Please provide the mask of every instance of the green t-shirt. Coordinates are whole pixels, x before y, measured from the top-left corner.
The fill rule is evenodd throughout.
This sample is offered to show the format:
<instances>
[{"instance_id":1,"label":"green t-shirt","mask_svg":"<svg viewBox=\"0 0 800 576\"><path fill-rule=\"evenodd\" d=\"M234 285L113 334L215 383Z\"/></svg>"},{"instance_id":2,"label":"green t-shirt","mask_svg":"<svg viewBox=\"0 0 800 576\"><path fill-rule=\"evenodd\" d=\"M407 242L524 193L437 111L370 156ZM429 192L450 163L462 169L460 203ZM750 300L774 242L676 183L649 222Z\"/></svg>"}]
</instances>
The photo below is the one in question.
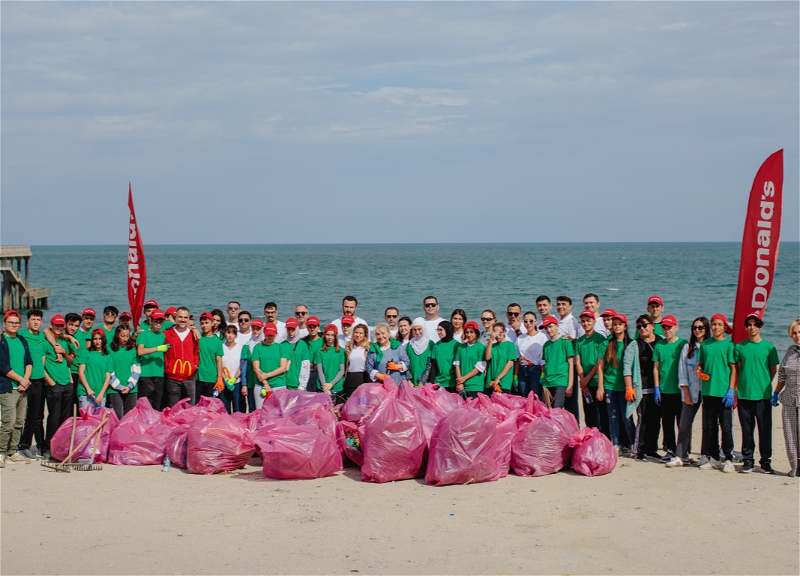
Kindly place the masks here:
<instances>
[{"instance_id":1,"label":"green t-shirt","mask_svg":"<svg viewBox=\"0 0 800 576\"><path fill-rule=\"evenodd\" d=\"M409 360L409 371L411 372L413 384L419 383L427 368L435 343L429 340L428 345L420 355L417 355L410 343L406 346L406 350Z\"/></svg>"},{"instance_id":2,"label":"green t-shirt","mask_svg":"<svg viewBox=\"0 0 800 576\"><path fill-rule=\"evenodd\" d=\"M549 340L544 344L542 354L544 362L543 373L541 379L541 385L548 387L567 387L569 384L569 365L567 361L569 357L574 357L573 346L571 340L559 337L555 340Z\"/></svg>"},{"instance_id":3,"label":"green t-shirt","mask_svg":"<svg viewBox=\"0 0 800 576\"><path fill-rule=\"evenodd\" d=\"M249 343L243 346L242 351L241 360L247 360L248 364L247 365L246 380L245 380L247 388L252 389L254 386L256 381L255 374L253 370L252 361L252 351Z\"/></svg>"},{"instance_id":4,"label":"green t-shirt","mask_svg":"<svg viewBox=\"0 0 800 576\"><path fill-rule=\"evenodd\" d=\"M604 381L603 385L605 390L616 391L625 391L625 385L622 367L622 359L624 351L624 346L622 341L617 341L617 366L615 367L605 360L605 355L611 340L606 340L601 352L600 356L604 361L603 367Z\"/></svg>"},{"instance_id":5,"label":"green t-shirt","mask_svg":"<svg viewBox=\"0 0 800 576\"><path fill-rule=\"evenodd\" d=\"M93 350L85 350L80 353L77 360L78 364L85 365L84 376L89 386L94 392L95 396L101 392L107 375L113 372L113 363L110 355ZM87 396L86 388L80 383L77 388L77 396Z\"/></svg>"},{"instance_id":6,"label":"green t-shirt","mask_svg":"<svg viewBox=\"0 0 800 576\"><path fill-rule=\"evenodd\" d=\"M19 334L26 340L33 363L33 367L30 379L40 379L44 378L44 344L46 341L44 334L41 330L35 335L31 333L29 329L19 330Z\"/></svg>"},{"instance_id":7,"label":"green t-shirt","mask_svg":"<svg viewBox=\"0 0 800 576\"><path fill-rule=\"evenodd\" d=\"M465 376L475 368L478 362L484 362L485 346L477 341L474 345L463 343L458 347L455 359L459 364L461 376ZM483 392L485 388L485 374L479 371L476 375L464 382L464 390L470 392L474 391Z\"/></svg>"},{"instance_id":8,"label":"green t-shirt","mask_svg":"<svg viewBox=\"0 0 800 576\"><path fill-rule=\"evenodd\" d=\"M771 375L770 368L780 364L777 351L773 344L763 339L758 342L753 342L747 339L735 346L735 354L736 362L740 364L737 393L739 398L745 400L769 400L772 394Z\"/></svg>"},{"instance_id":9,"label":"green t-shirt","mask_svg":"<svg viewBox=\"0 0 800 576\"><path fill-rule=\"evenodd\" d=\"M346 363L346 356L344 348L340 347L338 353L333 346L324 351L321 346L315 353L311 363L322 366L322 370L326 382L329 383L336 377L340 370L342 365ZM338 380L338 382L332 387L332 392L340 392L343 388L344 376Z\"/></svg>"},{"instance_id":10,"label":"green t-shirt","mask_svg":"<svg viewBox=\"0 0 800 576\"><path fill-rule=\"evenodd\" d=\"M456 386L456 377L453 363L460 343L454 339L447 342L440 341L434 344L431 354L431 360L436 362L437 372L435 379L435 383L439 384L441 387L452 388Z\"/></svg>"},{"instance_id":11,"label":"green t-shirt","mask_svg":"<svg viewBox=\"0 0 800 576\"><path fill-rule=\"evenodd\" d=\"M655 345L653 351L653 361L659 363L659 387L662 394L676 394L680 393L678 381L678 372L681 352L687 343L684 339L678 338L675 342L671 343L664 339L658 340Z\"/></svg>"},{"instance_id":12,"label":"green t-shirt","mask_svg":"<svg viewBox=\"0 0 800 576\"><path fill-rule=\"evenodd\" d=\"M312 360L313 365L313 358L317 351L321 350L321 349L325 340L321 337L315 340L311 341L311 340L304 339L308 347L309 355ZM312 371L314 368L312 365Z\"/></svg>"},{"instance_id":13,"label":"green t-shirt","mask_svg":"<svg viewBox=\"0 0 800 576\"><path fill-rule=\"evenodd\" d=\"M101 328L105 334L106 338L106 347L109 352L112 352L110 347L115 333L116 327L111 328L113 329L108 330L101 326Z\"/></svg>"},{"instance_id":14,"label":"green t-shirt","mask_svg":"<svg viewBox=\"0 0 800 576\"><path fill-rule=\"evenodd\" d=\"M217 357L223 357L223 345L221 340L215 335L201 337L198 344L199 350L199 366L197 372L197 380L203 382L209 383L216 382L218 377L217 364Z\"/></svg>"},{"instance_id":15,"label":"green t-shirt","mask_svg":"<svg viewBox=\"0 0 800 576\"><path fill-rule=\"evenodd\" d=\"M589 374L595 366L605 350L607 346L607 339L601 334L595 331L590 337L585 335L578 338L575 345L576 351L576 356L580 357L581 366L583 370L584 376ZM598 377L596 372L589 382L588 386L595 389L598 385Z\"/></svg>"},{"instance_id":16,"label":"green t-shirt","mask_svg":"<svg viewBox=\"0 0 800 576\"><path fill-rule=\"evenodd\" d=\"M57 355L53 346L45 340L44 348L45 364L45 369L48 376L58 385L67 385L71 383L71 375L70 368L66 360L62 358L61 362L57 362ZM63 339L56 341L66 350L70 349L72 345ZM77 365L77 357L74 365Z\"/></svg>"},{"instance_id":17,"label":"green t-shirt","mask_svg":"<svg viewBox=\"0 0 800 576\"><path fill-rule=\"evenodd\" d=\"M76 356L70 369L73 374L78 374L78 357L87 350L86 345L87 341L89 341L91 337L91 331L84 333L80 327L72 337L77 340L79 345L76 347L72 345L70 346L71 350Z\"/></svg>"},{"instance_id":18,"label":"green t-shirt","mask_svg":"<svg viewBox=\"0 0 800 576\"><path fill-rule=\"evenodd\" d=\"M140 356L141 372L141 377L164 377L164 352L156 352ZM149 329L139 333L136 339L137 346L142 345L146 348L153 348L165 344L165 335L161 332L153 332Z\"/></svg>"},{"instance_id":19,"label":"green t-shirt","mask_svg":"<svg viewBox=\"0 0 800 576\"><path fill-rule=\"evenodd\" d=\"M112 359L113 372L123 387L126 386L131 374L132 366L138 362L138 357L135 346L129 349L121 348L116 351L110 351L109 353ZM138 393L138 381L136 386L130 390L130 393ZM116 391L109 387L109 394Z\"/></svg>"},{"instance_id":20,"label":"green t-shirt","mask_svg":"<svg viewBox=\"0 0 800 576\"><path fill-rule=\"evenodd\" d=\"M280 368L281 360L283 358L289 359L289 355L285 352L285 348L281 347L280 343L267 344L261 341L252 352L251 362L260 362L260 371L266 374ZM268 379L268 384L271 388L282 387L286 386L285 373L283 373Z\"/></svg>"},{"instance_id":21,"label":"green t-shirt","mask_svg":"<svg viewBox=\"0 0 800 576\"><path fill-rule=\"evenodd\" d=\"M516 348L512 342L506 340L500 343L494 343L492 347L492 355L487 367L487 382L497 380L498 375L503 371L509 361L513 362L517 359ZM498 383L503 391L510 391L512 387L514 370L513 365Z\"/></svg>"},{"instance_id":22,"label":"green t-shirt","mask_svg":"<svg viewBox=\"0 0 800 576\"><path fill-rule=\"evenodd\" d=\"M25 372L25 348L21 341L18 337L9 337L6 333L2 336L8 344L9 354L9 360L12 370L20 376L24 376ZM18 381L12 380L11 381L13 389L17 389L18 385Z\"/></svg>"},{"instance_id":23,"label":"green t-shirt","mask_svg":"<svg viewBox=\"0 0 800 576\"><path fill-rule=\"evenodd\" d=\"M285 377L286 385L287 389L295 390L299 388L299 378L303 361L310 361L310 356L306 342L301 339L294 343L285 341L280 344L285 348L285 352L290 360L290 365Z\"/></svg>"},{"instance_id":24,"label":"green t-shirt","mask_svg":"<svg viewBox=\"0 0 800 576\"><path fill-rule=\"evenodd\" d=\"M732 342L727 339L718 340L708 339L702 342L698 354L698 362L703 364L703 373L708 374L711 378L702 381L702 396L724 397L730 386L731 364L735 363L735 348Z\"/></svg>"}]
</instances>

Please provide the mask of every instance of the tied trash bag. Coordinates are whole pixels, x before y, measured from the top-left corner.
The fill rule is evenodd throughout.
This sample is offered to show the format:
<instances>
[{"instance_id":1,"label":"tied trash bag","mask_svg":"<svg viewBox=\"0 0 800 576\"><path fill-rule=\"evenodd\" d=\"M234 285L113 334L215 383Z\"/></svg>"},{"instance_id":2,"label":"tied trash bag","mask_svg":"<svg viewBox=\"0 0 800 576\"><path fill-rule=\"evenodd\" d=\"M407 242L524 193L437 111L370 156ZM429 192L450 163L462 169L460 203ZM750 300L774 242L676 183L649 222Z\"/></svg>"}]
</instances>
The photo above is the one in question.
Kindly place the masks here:
<instances>
[{"instance_id":1,"label":"tied trash bag","mask_svg":"<svg viewBox=\"0 0 800 576\"><path fill-rule=\"evenodd\" d=\"M186 469L187 465L188 432L191 424L186 423L172 427L166 439L165 454L170 457L171 464L181 469Z\"/></svg>"},{"instance_id":2,"label":"tied trash bag","mask_svg":"<svg viewBox=\"0 0 800 576\"><path fill-rule=\"evenodd\" d=\"M588 476L598 476L612 472L617 464L618 457L611 441L601 432L596 428L583 428L572 436L569 443L573 448L571 461L572 467L576 472Z\"/></svg>"},{"instance_id":3,"label":"tied trash bag","mask_svg":"<svg viewBox=\"0 0 800 576\"><path fill-rule=\"evenodd\" d=\"M342 419L350 422L359 423L370 413L378 407L388 395L398 387L392 379L387 377L383 383L364 383L357 388L348 399L341 411Z\"/></svg>"},{"instance_id":4,"label":"tied trash bag","mask_svg":"<svg viewBox=\"0 0 800 576\"><path fill-rule=\"evenodd\" d=\"M423 426L407 387L401 386L382 402L380 406L372 412L361 433L361 447L364 455L362 469L362 480L380 483L384 482L414 478L420 474L427 449L427 443L423 430Z\"/></svg>"},{"instance_id":5,"label":"tied trash bag","mask_svg":"<svg viewBox=\"0 0 800 576\"><path fill-rule=\"evenodd\" d=\"M522 423L512 442L511 465L518 476L541 476L557 472L571 463L572 449L569 444L571 436L578 431L578 425L573 415L565 410L557 408L533 415L526 412L520 417Z\"/></svg>"},{"instance_id":6,"label":"tied trash bag","mask_svg":"<svg viewBox=\"0 0 800 576\"><path fill-rule=\"evenodd\" d=\"M109 408L86 408L80 410L80 415L74 419L76 423L74 443L75 448L100 425L103 415L107 414L107 420L100 434L100 438L95 456L95 462L104 463L108 461L108 449L112 432L119 422L114 411ZM62 461L68 456L72 429L73 417L69 417L58 429L51 440L51 454L54 459ZM91 459L95 441L94 436L71 458L71 462L76 462L82 459Z\"/></svg>"},{"instance_id":7,"label":"tied trash bag","mask_svg":"<svg viewBox=\"0 0 800 576\"><path fill-rule=\"evenodd\" d=\"M319 405L330 411L333 405L330 397L324 394L289 389L283 387L274 389L272 394L264 401L261 410L259 428L269 421L279 418L290 418L302 412L316 409Z\"/></svg>"},{"instance_id":8,"label":"tied trash bag","mask_svg":"<svg viewBox=\"0 0 800 576\"><path fill-rule=\"evenodd\" d=\"M228 413L223 403L219 398L207 397L200 397L198 401L194 406L188 405L188 401L182 409L175 410L187 399L182 400L172 408L170 419L171 425L177 425L191 423L199 418L210 415L227 415Z\"/></svg>"},{"instance_id":9,"label":"tied trash bag","mask_svg":"<svg viewBox=\"0 0 800 576\"><path fill-rule=\"evenodd\" d=\"M109 449L109 457L108 462L115 465L157 465L163 462L166 446L166 441L171 429L165 421L165 415L152 408L148 399L143 397L138 400L136 406L126 415L122 419L111 435Z\"/></svg>"},{"instance_id":10,"label":"tied trash bag","mask_svg":"<svg viewBox=\"0 0 800 576\"><path fill-rule=\"evenodd\" d=\"M255 432L258 430L260 421L260 411L257 410L249 413L235 412L230 415L236 420L245 426L249 432Z\"/></svg>"},{"instance_id":11,"label":"tied trash bag","mask_svg":"<svg viewBox=\"0 0 800 576\"><path fill-rule=\"evenodd\" d=\"M507 476L509 471L510 451L510 443L516 431L516 422L511 419L499 423L491 414L471 406L463 406L453 411L439 422L432 435L427 470L425 477L427 483L438 486L454 484L465 484L494 481Z\"/></svg>"},{"instance_id":12,"label":"tied trash bag","mask_svg":"<svg viewBox=\"0 0 800 576\"><path fill-rule=\"evenodd\" d=\"M300 425L309 424L316 426L321 431L332 441L336 442L336 431L337 419L331 411L331 409L326 409L323 405L319 405L312 410L305 410L290 417L289 419L296 424Z\"/></svg>"},{"instance_id":13,"label":"tied trash bag","mask_svg":"<svg viewBox=\"0 0 800 576\"><path fill-rule=\"evenodd\" d=\"M342 453L354 464L360 468L363 464L363 453L361 450L361 442L358 428L355 423L343 420L336 423L336 435L337 443Z\"/></svg>"},{"instance_id":14,"label":"tied trash bag","mask_svg":"<svg viewBox=\"0 0 800 576\"><path fill-rule=\"evenodd\" d=\"M244 426L229 415L212 415L196 420L190 427L188 432L187 455L187 470L194 474L213 474L218 472L235 470L244 467L249 459L253 454L255 446L252 438Z\"/></svg>"},{"instance_id":15,"label":"tied trash bag","mask_svg":"<svg viewBox=\"0 0 800 576\"><path fill-rule=\"evenodd\" d=\"M431 436L439 422L456 408L463 405L464 401L459 395L450 393L429 383L419 387L414 387L407 382L402 383L408 386L409 395L415 404L422 423L426 441L430 444Z\"/></svg>"},{"instance_id":16,"label":"tied trash bag","mask_svg":"<svg viewBox=\"0 0 800 576\"><path fill-rule=\"evenodd\" d=\"M276 479L310 479L330 476L342 469L342 457L337 445L314 424L306 424L298 425L287 419L281 419L268 433L260 435L257 441L262 456L264 477Z\"/></svg>"}]
</instances>

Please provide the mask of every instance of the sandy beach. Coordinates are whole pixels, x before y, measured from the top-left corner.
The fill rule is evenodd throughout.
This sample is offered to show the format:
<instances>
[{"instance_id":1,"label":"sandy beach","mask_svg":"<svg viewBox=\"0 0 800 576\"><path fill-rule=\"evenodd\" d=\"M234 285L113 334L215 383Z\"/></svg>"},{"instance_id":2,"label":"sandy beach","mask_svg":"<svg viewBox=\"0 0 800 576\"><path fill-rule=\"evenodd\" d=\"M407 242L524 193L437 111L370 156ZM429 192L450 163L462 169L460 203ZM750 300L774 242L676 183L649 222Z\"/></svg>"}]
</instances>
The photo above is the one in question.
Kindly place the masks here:
<instances>
[{"instance_id":1,"label":"sandy beach","mask_svg":"<svg viewBox=\"0 0 800 576\"><path fill-rule=\"evenodd\" d=\"M274 481L263 478L258 457L236 474L194 476L177 469L164 474L159 467L123 467L106 465L102 471L57 473L35 464L11 465L0 471L2 486L2 574L593 574L610 573L643 574L798 574L799 482L785 475L788 470L778 408L774 413L774 465L778 475L734 474L688 468L669 470L660 464L621 458L614 473L594 479L567 472L540 478L509 477L493 483L434 488L420 479L380 485L360 482L360 470L351 467L333 477L308 481ZM699 417L695 424L694 450L699 447Z\"/></svg>"}]
</instances>

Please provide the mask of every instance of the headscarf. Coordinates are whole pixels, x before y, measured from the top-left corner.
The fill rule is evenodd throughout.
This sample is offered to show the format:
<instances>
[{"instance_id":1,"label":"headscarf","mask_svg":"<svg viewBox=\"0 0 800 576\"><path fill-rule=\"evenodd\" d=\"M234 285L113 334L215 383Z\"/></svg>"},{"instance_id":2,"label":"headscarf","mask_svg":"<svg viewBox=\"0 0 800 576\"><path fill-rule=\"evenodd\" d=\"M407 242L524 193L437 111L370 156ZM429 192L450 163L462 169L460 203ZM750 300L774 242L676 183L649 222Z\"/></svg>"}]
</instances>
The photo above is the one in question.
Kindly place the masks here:
<instances>
[{"instance_id":1,"label":"headscarf","mask_svg":"<svg viewBox=\"0 0 800 576\"><path fill-rule=\"evenodd\" d=\"M453 338L454 332L454 328L451 322L446 320L442 320L437 326L440 327L445 331L445 336L439 341L444 342L450 342Z\"/></svg>"},{"instance_id":2,"label":"headscarf","mask_svg":"<svg viewBox=\"0 0 800 576\"><path fill-rule=\"evenodd\" d=\"M424 354L428 347L430 341L425 332L425 325L424 321L420 316L412 322L412 329L417 326L422 328L422 337L412 337L410 340L410 344L417 356Z\"/></svg>"},{"instance_id":3,"label":"headscarf","mask_svg":"<svg viewBox=\"0 0 800 576\"><path fill-rule=\"evenodd\" d=\"M380 363L383 358L383 351L380 345L376 342L369 347L369 352L374 353L376 358L376 363ZM394 350L401 346L400 342L397 341L390 338L388 342L389 342L389 347Z\"/></svg>"}]
</instances>

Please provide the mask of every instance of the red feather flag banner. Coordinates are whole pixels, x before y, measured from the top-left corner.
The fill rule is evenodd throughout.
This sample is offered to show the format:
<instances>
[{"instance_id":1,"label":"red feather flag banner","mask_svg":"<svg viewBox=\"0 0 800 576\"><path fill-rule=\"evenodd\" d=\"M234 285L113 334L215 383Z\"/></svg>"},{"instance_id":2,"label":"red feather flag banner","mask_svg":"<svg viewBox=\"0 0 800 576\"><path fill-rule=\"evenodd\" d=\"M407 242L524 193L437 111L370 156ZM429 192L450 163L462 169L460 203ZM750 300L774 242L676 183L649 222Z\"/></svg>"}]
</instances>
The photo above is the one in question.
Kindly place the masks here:
<instances>
[{"instance_id":1,"label":"red feather flag banner","mask_svg":"<svg viewBox=\"0 0 800 576\"><path fill-rule=\"evenodd\" d=\"M128 239L128 264L127 268L128 300L133 320L134 328L138 328L145 300L146 284L146 270L145 259L140 230L137 223L133 201L131 185L129 181L129 189L128 204L130 212Z\"/></svg>"},{"instance_id":2,"label":"red feather flag banner","mask_svg":"<svg viewBox=\"0 0 800 576\"><path fill-rule=\"evenodd\" d=\"M758 171L752 185L744 227L739 275L734 316L734 330L733 343L739 343L748 337L743 321L752 313L762 318L771 292L778 255L781 223L783 182L783 150L781 149L767 158Z\"/></svg>"}]
</instances>

